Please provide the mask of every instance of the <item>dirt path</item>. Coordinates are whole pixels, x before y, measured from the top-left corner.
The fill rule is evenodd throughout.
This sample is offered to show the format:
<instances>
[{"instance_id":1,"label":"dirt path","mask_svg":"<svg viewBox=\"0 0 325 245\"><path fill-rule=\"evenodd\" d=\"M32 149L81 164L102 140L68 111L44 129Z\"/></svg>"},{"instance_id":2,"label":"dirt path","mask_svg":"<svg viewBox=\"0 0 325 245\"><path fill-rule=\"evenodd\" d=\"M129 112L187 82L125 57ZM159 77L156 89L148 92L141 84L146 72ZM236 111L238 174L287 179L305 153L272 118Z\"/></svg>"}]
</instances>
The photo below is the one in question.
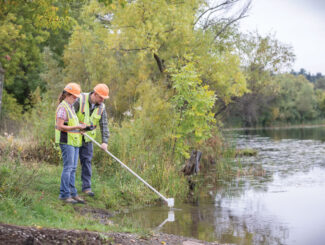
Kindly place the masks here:
<instances>
[{"instance_id":1,"label":"dirt path","mask_svg":"<svg viewBox=\"0 0 325 245\"><path fill-rule=\"evenodd\" d=\"M142 244L147 245L181 244L182 245L198 245L203 244L210 245L218 243L210 243L189 238L167 234L159 233L153 236L146 238L141 238L135 234L121 233L103 233L86 231L76 230L68 230L30 227L16 226L14 225L0 224L0 244L4 244L8 245L15 244L22 244L26 245L39 244L45 245L50 244L111 244L119 245L118 244L128 245L130 244L138 245Z\"/></svg>"}]
</instances>

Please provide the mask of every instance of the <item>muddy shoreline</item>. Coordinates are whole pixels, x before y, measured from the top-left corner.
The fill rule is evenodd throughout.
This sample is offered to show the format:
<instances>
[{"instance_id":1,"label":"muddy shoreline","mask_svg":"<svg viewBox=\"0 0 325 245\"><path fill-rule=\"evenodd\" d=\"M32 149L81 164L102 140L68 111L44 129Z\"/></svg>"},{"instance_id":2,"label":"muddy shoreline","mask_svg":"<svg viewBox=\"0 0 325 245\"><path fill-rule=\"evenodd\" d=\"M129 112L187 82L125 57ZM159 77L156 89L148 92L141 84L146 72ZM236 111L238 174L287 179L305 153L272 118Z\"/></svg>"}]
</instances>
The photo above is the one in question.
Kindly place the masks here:
<instances>
[{"instance_id":1,"label":"muddy shoreline","mask_svg":"<svg viewBox=\"0 0 325 245\"><path fill-rule=\"evenodd\" d=\"M132 244L136 245L145 244L143 245L150 244L156 245L169 244L194 245L204 244L207 245L217 245L218 243L205 242L195 239L178 236L169 234L159 233L153 235L149 237L141 237L136 234L124 233L118 233L116 232L112 233L94 232L83 230L72 230L54 229L38 227L30 227L2 224L0 222L0 244L4 244L8 245L15 244L33 245L44 244L90 244L94 245L101 244L118 244L125 245Z\"/></svg>"}]
</instances>

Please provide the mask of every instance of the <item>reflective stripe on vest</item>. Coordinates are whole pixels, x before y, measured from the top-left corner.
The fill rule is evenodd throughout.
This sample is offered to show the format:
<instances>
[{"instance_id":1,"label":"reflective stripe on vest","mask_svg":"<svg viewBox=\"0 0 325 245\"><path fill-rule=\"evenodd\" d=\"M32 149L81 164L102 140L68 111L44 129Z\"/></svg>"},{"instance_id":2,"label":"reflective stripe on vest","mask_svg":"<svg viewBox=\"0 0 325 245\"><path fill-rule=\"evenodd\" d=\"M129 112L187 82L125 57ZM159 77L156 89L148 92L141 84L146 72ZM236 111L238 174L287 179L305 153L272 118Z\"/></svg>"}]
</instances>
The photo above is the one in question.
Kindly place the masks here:
<instances>
[{"instance_id":1,"label":"reflective stripe on vest","mask_svg":"<svg viewBox=\"0 0 325 245\"><path fill-rule=\"evenodd\" d=\"M81 102L80 104L81 108L81 113L84 113L85 108L86 96L83 92L81 95L80 103Z\"/></svg>"}]
</instances>

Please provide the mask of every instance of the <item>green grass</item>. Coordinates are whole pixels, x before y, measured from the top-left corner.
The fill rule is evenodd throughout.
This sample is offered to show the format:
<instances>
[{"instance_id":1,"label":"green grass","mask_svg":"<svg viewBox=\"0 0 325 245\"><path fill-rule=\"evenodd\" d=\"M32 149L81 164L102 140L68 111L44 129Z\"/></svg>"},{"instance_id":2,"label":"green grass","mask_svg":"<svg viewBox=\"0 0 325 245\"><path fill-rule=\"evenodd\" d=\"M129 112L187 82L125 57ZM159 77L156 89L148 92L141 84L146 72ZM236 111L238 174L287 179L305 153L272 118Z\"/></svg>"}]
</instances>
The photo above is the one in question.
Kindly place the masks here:
<instances>
[{"instance_id":1,"label":"green grass","mask_svg":"<svg viewBox=\"0 0 325 245\"><path fill-rule=\"evenodd\" d=\"M123 209L137 201L137 195L133 196L130 190L123 183L120 190L116 189L119 184L116 178L104 178L99 176L95 169L93 181L94 191L96 195L94 198L82 195L87 201L87 205L77 204L78 205L65 204L58 198L59 194L60 178L62 167L51 165L44 163L24 163L8 161L4 162L0 162L0 222L2 223L29 226L49 227L67 229L84 229L96 231L114 231L133 232L145 234L148 231L140 230L130 225L129 226L109 225L102 224L90 213L81 213L82 208L97 209L110 209L111 212L118 209ZM79 192L81 188L80 175L80 168L77 173L76 185ZM134 191L140 189L144 194L144 190L138 184ZM141 200L139 205L143 204ZM136 208L136 205L131 206Z\"/></svg>"},{"instance_id":2,"label":"green grass","mask_svg":"<svg viewBox=\"0 0 325 245\"><path fill-rule=\"evenodd\" d=\"M236 155L237 157L244 156L256 156L258 152L256 151L258 150L247 148L245 149L243 149L237 150Z\"/></svg>"}]
</instances>

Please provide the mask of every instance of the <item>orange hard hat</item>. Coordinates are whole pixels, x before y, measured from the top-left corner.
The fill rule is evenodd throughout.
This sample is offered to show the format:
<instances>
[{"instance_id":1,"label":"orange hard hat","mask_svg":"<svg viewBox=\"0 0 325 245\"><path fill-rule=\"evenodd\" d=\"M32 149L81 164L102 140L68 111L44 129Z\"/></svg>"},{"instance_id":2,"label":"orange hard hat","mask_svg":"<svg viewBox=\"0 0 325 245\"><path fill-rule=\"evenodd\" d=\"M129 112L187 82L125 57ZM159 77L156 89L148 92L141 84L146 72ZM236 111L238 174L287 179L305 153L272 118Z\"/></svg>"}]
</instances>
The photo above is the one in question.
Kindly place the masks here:
<instances>
[{"instance_id":1,"label":"orange hard hat","mask_svg":"<svg viewBox=\"0 0 325 245\"><path fill-rule=\"evenodd\" d=\"M80 97L81 89L79 84L75 83L69 83L65 86L64 91L65 91L77 97Z\"/></svg>"},{"instance_id":2,"label":"orange hard hat","mask_svg":"<svg viewBox=\"0 0 325 245\"><path fill-rule=\"evenodd\" d=\"M104 99L110 98L109 97L109 89L107 85L105 84L97 84L94 88L94 90L98 95Z\"/></svg>"}]
</instances>

